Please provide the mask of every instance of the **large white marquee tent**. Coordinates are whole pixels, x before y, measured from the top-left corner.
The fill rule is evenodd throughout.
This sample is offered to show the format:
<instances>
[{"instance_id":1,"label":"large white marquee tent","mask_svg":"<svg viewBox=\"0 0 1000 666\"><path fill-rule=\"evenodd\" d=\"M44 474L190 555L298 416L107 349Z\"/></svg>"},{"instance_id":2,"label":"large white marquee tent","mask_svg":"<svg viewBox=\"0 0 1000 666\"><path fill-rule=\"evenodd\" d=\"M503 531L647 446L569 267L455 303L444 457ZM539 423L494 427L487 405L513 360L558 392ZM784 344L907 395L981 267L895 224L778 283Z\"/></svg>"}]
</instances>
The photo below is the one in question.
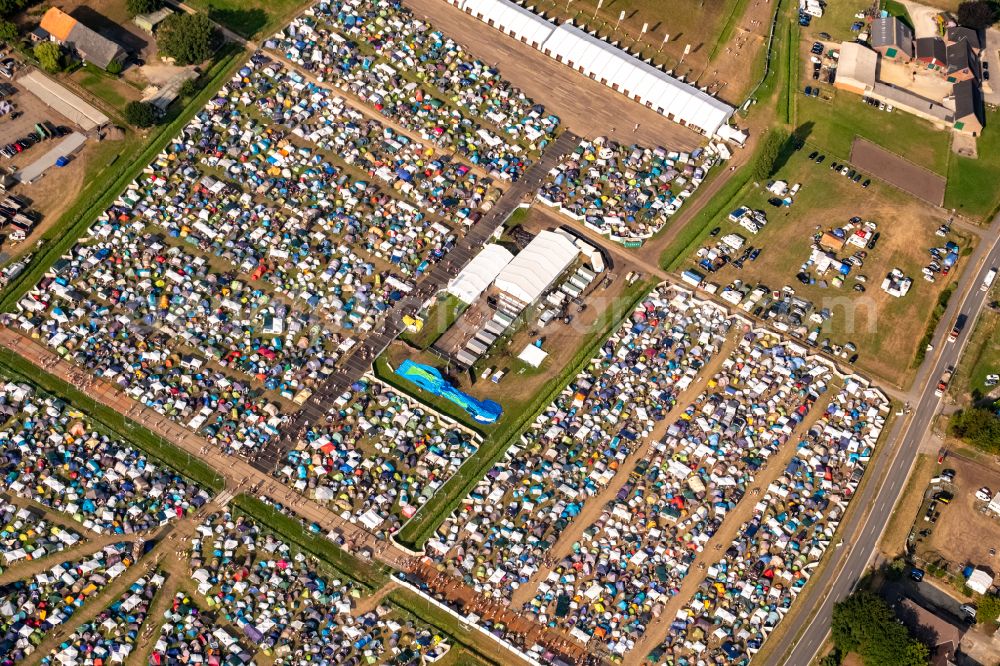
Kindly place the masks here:
<instances>
[{"instance_id":1,"label":"large white marquee tent","mask_svg":"<svg viewBox=\"0 0 1000 666\"><path fill-rule=\"evenodd\" d=\"M465 267L458 275L449 282L448 291L465 304L472 304L489 286L497 277L503 268L509 264L514 257L510 251L498 244L492 243L485 246Z\"/></svg>"},{"instance_id":2,"label":"large white marquee tent","mask_svg":"<svg viewBox=\"0 0 1000 666\"><path fill-rule=\"evenodd\" d=\"M673 120L711 136L717 135L722 127L727 124L734 111L732 107L688 84L684 83L647 63L567 22L558 26L509 0L449 0L452 4L503 32L531 45L538 50Z\"/></svg>"},{"instance_id":3,"label":"large white marquee tent","mask_svg":"<svg viewBox=\"0 0 1000 666\"><path fill-rule=\"evenodd\" d=\"M580 252L575 245L563 235L544 229L500 272L495 281L495 286L502 292L524 305L532 304L574 260Z\"/></svg>"}]
</instances>

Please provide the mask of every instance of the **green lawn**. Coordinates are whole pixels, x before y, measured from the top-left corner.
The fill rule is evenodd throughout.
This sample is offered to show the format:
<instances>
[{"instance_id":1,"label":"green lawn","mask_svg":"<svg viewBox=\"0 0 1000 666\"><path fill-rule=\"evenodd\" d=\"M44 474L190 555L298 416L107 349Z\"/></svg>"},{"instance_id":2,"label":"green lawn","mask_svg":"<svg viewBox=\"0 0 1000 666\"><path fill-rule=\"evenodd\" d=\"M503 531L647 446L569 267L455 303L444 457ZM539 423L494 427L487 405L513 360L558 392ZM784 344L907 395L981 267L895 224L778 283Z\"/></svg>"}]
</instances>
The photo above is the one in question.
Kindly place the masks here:
<instances>
[{"instance_id":1,"label":"green lawn","mask_svg":"<svg viewBox=\"0 0 1000 666\"><path fill-rule=\"evenodd\" d=\"M800 98L797 109L797 124L801 125L812 124L808 141L826 152L828 160L843 161L849 159L854 136L861 136L909 160L941 175L947 175L950 149L950 136L948 131L937 130L928 122L898 110L891 113L884 112L863 103L860 96L846 91L840 91L824 85L823 92L833 98L829 101L819 98Z\"/></svg>"},{"instance_id":2,"label":"green lawn","mask_svg":"<svg viewBox=\"0 0 1000 666\"><path fill-rule=\"evenodd\" d=\"M971 395L978 393L984 394L993 389L985 386L986 375L1000 373L1000 313L985 307L977 323L965 352L960 362L956 376L951 386L951 392L962 406ZM990 299L996 298L998 292L995 288Z\"/></svg>"},{"instance_id":3,"label":"green lawn","mask_svg":"<svg viewBox=\"0 0 1000 666\"><path fill-rule=\"evenodd\" d=\"M120 113L128 102L139 99L139 95L133 94L126 96L128 92L135 92L125 84L119 82L106 73L91 64L87 63L70 77L91 94L105 102L113 109Z\"/></svg>"},{"instance_id":4,"label":"green lawn","mask_svg":"<svg viewBox=\"0 0 1000 666\"><path fill-rule=\"evenodd\" d=\"M248 38L268 33L276 29L300 9L309 4L301 0L187 0L189 5L207 13L210 18L244 37Z\"/></svg>"},{"instance_id":5,"label":"green lawn","mask_svg":"<svg viewBox=\"0 0 1000 666\"><path fill-rule=\"evenodd\" d=\"M891 16L897 17L899 19L913 30L913 23L907 9L897 0L886 0L883 4L883 9Z\"/></svg>"},{"instance_id":6,"label":"green lawn","mask_svg":"<svg viewBox=\"0 0 1000 666\"><path fill-rule=\"evenodd\" d=\"M986 111L986 126L982 134L978 139L978 159L971 159L951 154L948 172L948 185L945 196L945 208L956 209L959 213L969 217L985 220L993 215L1000 204L1000 132L1000 111L994 109Z\"/></svg>"},{"instance_id":7,"label":"green lawn","mask_svg":"<svg viewBox=\"0 0 1000 666\"><path fill-rule=\"evenodd\" d=\"M451 327L467 306L451 293L439 298L435 304L431 307L423 318L423 328L417 333L406 332L400 337L407 342L418 349L425 350L435 343L441 335Z\"/></svg>"},{"instance_id":8,"label":"green lawn","mask_svg":"<svg viewBox=\"0 0 1000 666\"><path fill-rule=\"evenodd\" d=\"M55 376L44 372L10 350L3 348L0 352L0 375L37 386L41 391L65 400L88 415L95 427L106 434L131 443L153 458L170 467L213 492L222 491L225 482L208 464L164 440L144 427L128 419L114 410L96 401L73 386Z\"/></svg>"},{"instance_id":9,"label":"green lawn","mask_svg":"<svg viewBox=\"0 0 1000 666\"><path fill-rule=\"evenodd\" d=\"M852 33L850 29L852 24L856 21L855 14L871 7L871 0L838 0L826 4L823 17L813 19L810 26L803 29L810 40L818 39L819 32L827 32L831 37L831 42L850 41L856 37L856 33Z\"/></svg>"}]
</instances>

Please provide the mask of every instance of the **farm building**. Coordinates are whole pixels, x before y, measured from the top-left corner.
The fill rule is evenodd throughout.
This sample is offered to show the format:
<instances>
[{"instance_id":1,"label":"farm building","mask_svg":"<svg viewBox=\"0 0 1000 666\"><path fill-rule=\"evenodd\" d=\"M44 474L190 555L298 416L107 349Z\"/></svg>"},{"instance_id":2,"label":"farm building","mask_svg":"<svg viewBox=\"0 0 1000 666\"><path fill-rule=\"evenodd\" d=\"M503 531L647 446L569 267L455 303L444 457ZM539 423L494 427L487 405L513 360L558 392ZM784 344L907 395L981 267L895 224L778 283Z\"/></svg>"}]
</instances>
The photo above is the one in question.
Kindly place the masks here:
<instances>
[{"instance_id":1,"label":"farm building","mask_svg":"<svg viewBox=\"0 0 1000 666\"><path fill-rule=\"evenodd\" d=\"M984 125L983 107L980 88L972 78L957 82L953 87L953 93L955 106L954 117L954 129L977 136L982 132Z\"/></svg>"},{"instance_id":2,"label":"farm building","mask_svg":"<svg viewBox=\"0 0 1000 666\"><path fill-rule=\"evenodd\" d=\"M123 62L127 54L122 46L92 30L58 8L52 7L43 16L40 27L53 40L76 52L81 59L105 70L113 62Z\"/></svg>"},{"instance_id":3,"label":"farm building","mask_svg":"<svg viewBox=\"0 0 1000 666\"><path fill-rule=\"evenodd\" d=\"M912 30L905 24L895 17L879 18L872 22L870 43L873 49L888 58L909 61L914 57L914 38Z\"/></svg>"},{"instance_id":4,"label":"farm building","mask_svg":"<svg viewBox=\"0 0 1000 666\"><path fill-rule=\"evenodd\" d=\"M942 39L935 37L925 37L916 39L916 59L934 69L944 69L947 65L947 49L946 45Z\"/></svg>"},{"instance_id":5,"label":"farm building","mask_svg":"<svg viewBox=\"0 0 1000 666\"><path fill-rule=\"evenodd\" d=\"M149 34L154 34L157 26L174 13L169 7L164 7L154 12L137 15L133 20L136 26Z\"/></svg>"},{"instance_id":6,"label":"farm building","mask_svg":"<svg viewBox=\"0 0 1000 666\"><path fill-rule=\"evenodd\" d=\"M846 42L841 45L839 62L836 73L834 87L858 94L864 94L875 85L878 60L878 53L856 42Z\"/></svg>"},{"instance_id":7,"label":"farm building","mask_svg":"<svg viewBox=\"0 0 1000 666\"><path fill-rule=\"evenodd\" d=\"M535 302L552 283L569 267L579 254L577 247L563 235L551 231L543 230L518 254L500 271L494 283L501 296L501 300L507 301L518 311Z\"/></svg>"}]
</instances>

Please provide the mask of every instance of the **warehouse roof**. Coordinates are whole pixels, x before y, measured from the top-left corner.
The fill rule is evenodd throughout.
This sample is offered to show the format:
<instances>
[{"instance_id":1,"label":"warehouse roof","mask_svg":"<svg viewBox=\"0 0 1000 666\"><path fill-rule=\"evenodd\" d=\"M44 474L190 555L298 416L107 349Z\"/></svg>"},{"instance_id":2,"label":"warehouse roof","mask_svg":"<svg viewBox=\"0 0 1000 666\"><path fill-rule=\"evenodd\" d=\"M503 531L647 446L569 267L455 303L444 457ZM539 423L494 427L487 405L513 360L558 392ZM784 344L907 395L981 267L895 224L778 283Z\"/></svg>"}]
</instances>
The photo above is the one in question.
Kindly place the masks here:
<instances>
[{"instance_id":1,"label":"warehouse roof","mask_svg":"<svg viewBox=\"0 0 1000 666\"><path fill-rule=\"evenodd\" d=\"M544 229L500 272L495 282L497 288L523 303L529 304L535 301L574 260L579 252L575 245L564 236Z\"/></svg>"},{"instance_id":2,"label":"warehouse roof","mask_svg":"<svg viewBox=\"0 0 1000 666\"><path fill-rule=\"evenodd\" d=\"M109 123L109 118L94 107L77 96L58 83L50 79L35 69L18 80L23 86L49 106L59 113L77 124L86 132Z\"/></svg>"},{"instance_id":3,"label":"warehouse roof","mask_svg":"<svg viewBox=\"0 0 1000 666\"><path fill-rule=\"evenodd\" d=\"M471 304L482 294L497 277L503 268L508 265L514 256L510 251L498 244L487 244L448 285L448 291L464 303Z\"/></svg>"},{"instance_id":4,"label":"warehouse roof","mask_svg":"<svg viewBox=\"0 0 1000 666\"><path fill-rule=\"evenodd\" d=\"M546 41L556 28L552 23L531 11L518 5L502 0L459 0L459 7L486 22L492 21L492 25L513 36L533 45L540 45Z\"/></svg>"}]
</instances>

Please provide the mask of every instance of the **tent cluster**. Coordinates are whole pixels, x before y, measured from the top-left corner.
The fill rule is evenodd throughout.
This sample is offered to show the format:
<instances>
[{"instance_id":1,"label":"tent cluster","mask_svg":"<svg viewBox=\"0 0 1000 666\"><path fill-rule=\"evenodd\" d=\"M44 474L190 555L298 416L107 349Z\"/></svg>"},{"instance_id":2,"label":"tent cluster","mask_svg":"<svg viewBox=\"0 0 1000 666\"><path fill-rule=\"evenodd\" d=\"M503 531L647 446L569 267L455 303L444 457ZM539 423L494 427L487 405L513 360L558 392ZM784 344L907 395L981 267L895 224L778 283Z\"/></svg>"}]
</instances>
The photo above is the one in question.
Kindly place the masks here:
<instances>
[{"instance_id":1,"label":"tent cluster","mask_svg":"<svg viewBox=\"0 0 1000 666\"><path fill-rule=\"evenodd\" d=\"M131 558L132 543L120 542L107 545L102 549L79 560L62 562L36 574L32 578L13 582L0 586L0 663L11 664L28 657L51 629L70 620L71 616L90 598L123 573L133 562Z\"/></svg>"},{"instance_id":2,"label":"tent cluster","mask_svg":"<svg viewBox=\"0 0 1000 666\"><path fill-rule=\"evenodd\" d=\"M242 643L250 647L250 652L262 652L280 665L327 663L351 666L380 663L395 656L395 663L419 663L421 655L433 662L449 649L442 637L408 620L398 619L387 605L353 616L352 609L362 590L352 582L328 578L319 572L315 561L261 530L253 521L218 512L198 526L198 537L192 543L191 575L199 590L240 634Z\"/></svg>"},{"instance_id":3,"label":"tent cluster","mask_svg":"<svg viewBox=\"0 0 1000 666\"><path fill-rule=\"evenodd\" d=\"M835 531L861 479L890 409L884 395L848 377L843 388L834 395L824 414L804 433L792 437L797 452L779 477L769 485L754 508L753 517L743 525L720 561L707 568L707 575L690 603L673 618L667 637L650 658L658 662L679 663L686 659L717 663L747 664L786 613L835 538Z\"/></svg>"},{"instance_id":4,"label":"tent cluster","mask_svg":"<svg viewBox=\"0 0 1000 666\"><path fill-rule=\"evenodd\" d=\"M441 487L478 448L478 439L454 424L375 380L365 379L353 384L335 400L323 422L310 424L295 446L286 455L286 464L279 467L277 474L294 488L330 505L351 520L361 522L367 529L393 532Z\"/></svg>"},{"instance_id":5,"label":"tent cluster","mask_svg":"<svg viewBox=\"0 0 1000 666\"><path fill-rule=\"evenodd\" d=\"M233 135L244 114L249 113L273 125L290 128L299 152L315 163L320 159L300 146L314 145L320 148L324 158L335 158L391 187L396 193L421 209L445 217L453 222L468 221L470 213L493 201L499 194L489 178L479 176L467 163L415 141L380 122L346 101L333 89L308 81L293 69L258 52L221 91L209 108L225 115L221 123L228 134ZM416 216L411 226L428 228L429 224L409 206L403 205L403 209ZM390 225L384 238L392 240L394 228Z\"/></svg>"},{"instance_id":6,"label":"tent cluster","mask_svg":"<svg viewBox=\"0 0 1000 666\"><path fill-rule=\"evenodd\" d=\"M479 61L394 0L351 0L316 3L266 43L265 47L283 53L293 63L320 79L336 83L373 106L377 111L433 145L459 153L500 181L517 180L531 163L531 158L552 141L560 121L501 77L497 69Z\"/></svg>"},{"instance_id":7,"label":"tent cluster","mask_svg":"<svg viewBox=\"0 0 1000 666\"><path fill-rule=\"evenodd\" d=\"M714 305L693 299L688 293L665 286L654 290L635 310L630 320L602 346L597 356L545 410L524 435L487 474L439 530L438 538L430 541L427 552L487 595L509 597L515 588L527 582L545 563L558 536L577 517L586 501L607 485L625 460L665 414L711 356L717 352L729 324L724 312Z\"/></svg>"},{"instance_id":8,"label":"tent cluster","mask_svg":"<svg viewBox=\"0 0 1000 666\"><path fill-rule=\"evenodd\" d=\"M28 396L25 389L9 385L0 392L0 409L16 405L18 410L0 432L0 471L7 489L21 496L67 514L90 531L106 534L128 534L146 531L198 509L208 501L208 493L175 472L150 461L141 452L122 442L114 441L92 429L82 416L57 399Z\"/></svg>"},{"instance_id":9,"label":"tent cluster","mask_svg":"<svg viewBox=\"0 0 1000 666\"><path fill-rule=\"evenodd\" d=\"M63 550L80 542L81 536L75 531L50 522L41 511L28 507L19 507L0 494L0 553L2 557L0 564L0 572L6 567L22 561L35 560Z\"/></svg>"},{"instance_id":10,"label":"tent cluster","mask_svg":"<svg viewBox=\"0 0 1000 666\"><path fill-rule=\"evenodd\" d=\"M177 592L164 614L164 621L160 628L160 633L148 660L149 666L174 666L182 664L199 664L203 666L244 666L253 663L253 652L246 647L248 641L240 640L239 635L225 624L217 612L203 612L193 600L182 592Z\"/></svg>"},{"instance_id":11,"label":"tent cluster","mask_svg":"<svg viewBox=\"0 0 1000 666\"><path fill-rule=\"evenodd\" d=\"M584 643L600 640L610 653L622 655L631 649L651 619L659 616L663 606L678 590L698 554L744 496L755 475L780 448L826 388L831 375L828 366L785 348L774 335L746 333L735 351L724 361L722 369L706 383L706 388L670 427L662 440L653 444L649 457L638 461L629 479L549 575L523 609L545 623L566 627Z\"/></svg>"},{"instance_id":12,"label":"tent cluster","mask_svg":"<svg viewBox=\"0 0 1000 666\"><path fill-rule=\"evenodd\" d=\"M546 181L538 190L537 197L541 202L559 209L562 213L615 240L626 241L647 239L659 232L667 221L696 190L718 160L718 156L706 149L698 148L690 152L673 151L662 147L646 148L636 145L629 146L600 137L591 141L585 140L558 165L551 170Z\"/></svg>"},{"instance_id":13,"label":"tent cluster","mask_svg":"<svg viewBox=\"0 0 1000 666\"><path fill-rule=\"evenodd\" d=\"M44 666L99 666L124 663L132 651L139 636L140 629L149 611L152 600L165 581L164 575L155 571L152 575L138 578L118 599L96 617L80 627L40 662Z\"/></svg>"}]
</instances>

